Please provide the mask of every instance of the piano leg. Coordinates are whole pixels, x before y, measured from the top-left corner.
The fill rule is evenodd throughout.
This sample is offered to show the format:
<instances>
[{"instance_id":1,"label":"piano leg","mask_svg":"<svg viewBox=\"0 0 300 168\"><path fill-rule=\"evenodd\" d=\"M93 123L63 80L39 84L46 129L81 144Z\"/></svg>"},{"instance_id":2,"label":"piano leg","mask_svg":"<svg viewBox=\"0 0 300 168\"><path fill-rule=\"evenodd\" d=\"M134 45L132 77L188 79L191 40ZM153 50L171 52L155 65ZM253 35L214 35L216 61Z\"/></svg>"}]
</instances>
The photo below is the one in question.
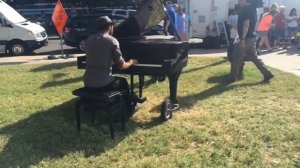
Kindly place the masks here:
<instances>
[{"instance_id":1,"label":"piano leg","mask_svg":"<svg viewBox=\"0 0 300 168\"><path fill-rule=\"evenodd\" d=\"M176 98L177 96L177 85L179 77L181 73L181 71L179 71L175 73L168 74L169 81L170 95L170 99L173 104L178 104L178 102Z\"/></svg>"},{"instance_id":2,"label":"piano leg","mask_svg":"<svg viewBox=\"0 0 300 168\"><path fill-rule=\"evenodd\" d=\"M169 74L168 73L169 82L170 94L170 98L164 100L164 101L161 106L161 116L160 116L163 121L167 121L168 119L172 118L173 112L179 108L179 106L178 102L176 98L177 94L177 85L179 77L181 73L181 70L175 73Z\"/></svg>"},{"instance_id":3,"label":"piano leg","mask_svg":"<svg viewBox=\"0 0 300 168\"><path fill-rule=\"evenodd\" d=\"M139 75L139 98L143 97L142 96L142 92L144 84L144 75Z\"/></svg>"},{"instance_id":4,"label":"piano leg","mask_svg":"<svg viewBox=\"0 0 300 168\"><path fill-rule=\"evenodd\" d=\"M130 77L130 91L131 93L129 94L134 95L134 75L131 74Z\"/></svg>"}]
</instances>

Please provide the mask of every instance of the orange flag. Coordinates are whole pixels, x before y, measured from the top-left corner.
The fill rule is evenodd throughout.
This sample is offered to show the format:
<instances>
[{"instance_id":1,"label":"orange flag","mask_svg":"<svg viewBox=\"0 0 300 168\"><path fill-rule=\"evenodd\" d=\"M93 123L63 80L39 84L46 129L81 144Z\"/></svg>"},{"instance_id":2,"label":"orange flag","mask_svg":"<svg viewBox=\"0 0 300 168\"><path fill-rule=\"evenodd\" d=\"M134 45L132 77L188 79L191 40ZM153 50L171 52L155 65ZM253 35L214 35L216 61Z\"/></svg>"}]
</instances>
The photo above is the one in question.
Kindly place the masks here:
<instances>
[{"instance_id":1,"label":"orange flag","mask_svg":"<svg viewBox=\"0 0 300 168\"><path fill-rule=\"evenodd\" d=\"M68 19L67 13L65 11L62 5L60 0L58 0L55 7L54 11L52 15L52 20L54 24L59 35L62 36L63 29Z\"/></svg>"}]
</instances>

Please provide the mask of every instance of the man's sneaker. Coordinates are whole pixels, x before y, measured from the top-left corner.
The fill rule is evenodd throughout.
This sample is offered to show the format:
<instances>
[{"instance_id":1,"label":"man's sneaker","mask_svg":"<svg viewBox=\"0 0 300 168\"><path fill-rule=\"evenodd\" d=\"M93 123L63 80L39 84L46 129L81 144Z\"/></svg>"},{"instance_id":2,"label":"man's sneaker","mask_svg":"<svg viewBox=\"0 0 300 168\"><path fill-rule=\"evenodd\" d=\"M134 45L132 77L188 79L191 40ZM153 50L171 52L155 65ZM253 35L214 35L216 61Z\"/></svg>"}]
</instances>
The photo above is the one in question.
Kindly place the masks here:
<instances>
[{"instance_id":1,"label":"man's sneaker","mask_svg":"<svg viewBox=\"0 0 300 168\"><path fill-rule=\"evenodd\" d=\"M272 74L265 76L263 82L264 83L269 83L269 81L275 76Z\"/></svg>"}]
</instances>

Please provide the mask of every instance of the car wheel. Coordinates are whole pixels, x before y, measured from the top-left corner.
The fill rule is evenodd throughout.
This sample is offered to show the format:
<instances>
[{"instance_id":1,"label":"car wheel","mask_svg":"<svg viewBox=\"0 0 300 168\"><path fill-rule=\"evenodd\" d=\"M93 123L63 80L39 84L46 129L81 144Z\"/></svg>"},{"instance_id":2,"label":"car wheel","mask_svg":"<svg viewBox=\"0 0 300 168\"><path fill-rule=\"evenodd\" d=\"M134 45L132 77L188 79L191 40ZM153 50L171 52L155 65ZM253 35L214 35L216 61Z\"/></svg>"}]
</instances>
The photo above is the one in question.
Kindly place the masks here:
<instances>
[{"instance_id":1,"label":"car wheel","mask_svg":"<svg viewBox=\"0 0 300 168\"><path fill-rule=\"evenodd\" d=\"M18 56L23 55L28 52L28 50L26 44L22 42L18 41L19 42L13 42L9 47L9 52L15 56Z\"/></svg>"},{"instance_id":2,"label":"car wheel","mask_svg":"<svg viewBox=\"0 0 300 168\"><path fill-rule=\"evenodd\" d=\"M78 49L83 52L87 51L86 50L86 49L85 45L86 41L87 40L84 39L80 40L80 41L78 45Z\"/></svg>"}]
</instances>

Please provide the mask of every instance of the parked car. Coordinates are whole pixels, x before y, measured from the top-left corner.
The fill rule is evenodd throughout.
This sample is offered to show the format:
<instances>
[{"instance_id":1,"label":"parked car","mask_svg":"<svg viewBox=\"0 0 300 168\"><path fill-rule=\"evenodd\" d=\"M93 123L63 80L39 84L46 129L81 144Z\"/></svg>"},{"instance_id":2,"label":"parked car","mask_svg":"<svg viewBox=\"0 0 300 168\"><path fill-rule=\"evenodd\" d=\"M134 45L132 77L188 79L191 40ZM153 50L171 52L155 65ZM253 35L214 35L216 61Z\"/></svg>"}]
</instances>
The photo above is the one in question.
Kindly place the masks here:
<instances>
[{"instance_id":1,"label":"parked car","mask_svg":"<svg viewBox=\"0 0 300 168\"><path fill-rule=\"evenodd\" d=\"M89 36L95 33L97 33L97 31L94 26L95 21L102 15L87 15L85 16L76 16L70 19L68 23L66 25L64 31L63 37L65 44L69 46L76 47L81 51L85 52L85 42ZM124 21L127 17L116 15L110 15L109 17L111 18L113 22L117 25Z\"/></svg>"},{"instance_id":2,"label":"parked car","mask_svg":"<svg viewBox=\"0 0 300 168\"><path fill-rule=\"evenodd\" d=\"M137 11L134 9L114 9L106 8L104 9L95 9L93 12L93 13L98 14L103 14L116 15L123 16L127 18L134 15Z\"/></svg>"},{"instance_id":3,"label":"parked car","mask_svg":"<svg viewBox=\"0 0 300 168\"><path fill-rule=\"evenodd\" d=\"M27 20L22 16L14 9L5 3L4 1L0 0L0 52L8 52L13 55L23 55L32 51L40 48L47 45L48 41L48 37L45 29L41 26L35 23L33 23Z\"/></svg>"}]
</instances>

